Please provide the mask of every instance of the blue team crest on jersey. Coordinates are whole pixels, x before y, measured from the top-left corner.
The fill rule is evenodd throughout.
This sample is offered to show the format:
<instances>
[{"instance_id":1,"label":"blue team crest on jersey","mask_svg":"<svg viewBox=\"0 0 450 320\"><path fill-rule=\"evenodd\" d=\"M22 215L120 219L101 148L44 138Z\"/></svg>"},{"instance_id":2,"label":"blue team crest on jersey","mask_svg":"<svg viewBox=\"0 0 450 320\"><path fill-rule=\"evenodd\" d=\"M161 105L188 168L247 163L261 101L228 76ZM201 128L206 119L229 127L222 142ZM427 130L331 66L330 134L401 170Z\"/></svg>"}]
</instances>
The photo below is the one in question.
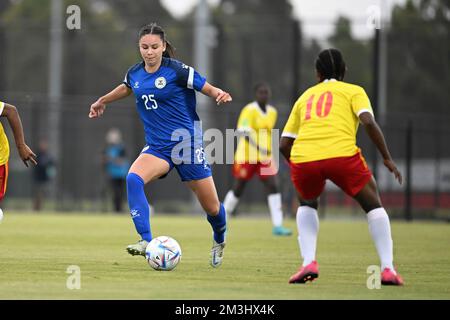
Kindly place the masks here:
<instances>
[{"instance_id":1,"label":"blue team crest on jersey","mask_svg":"<svg viewBox=\"0 0 450 320\"><path fill-rule=\"evenodd\" d=\"M134 85L134 88L139 88L139 81L136 81Z\"/></svg>"},{"instance_id":2,"label":"blue team crest on jersey","mask_svg":"<svg viewBox=\"0 0 450 320\"><path fill-rule=\"evenodd\" d=\"M161 89L165 87L167 82L165 78L163 77L158 77L155 81L155 87L159 89Z\"/></svg>"}]
</instances>

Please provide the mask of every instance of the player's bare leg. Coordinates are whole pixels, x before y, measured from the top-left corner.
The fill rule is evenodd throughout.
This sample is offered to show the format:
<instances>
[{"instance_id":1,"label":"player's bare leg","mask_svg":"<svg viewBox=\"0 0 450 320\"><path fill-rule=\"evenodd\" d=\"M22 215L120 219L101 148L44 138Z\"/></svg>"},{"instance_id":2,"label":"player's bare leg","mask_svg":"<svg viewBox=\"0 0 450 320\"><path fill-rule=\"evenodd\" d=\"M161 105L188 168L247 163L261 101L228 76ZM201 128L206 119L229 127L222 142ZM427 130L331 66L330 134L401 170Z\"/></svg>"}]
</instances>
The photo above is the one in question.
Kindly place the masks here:
<instances>
[{"instance_id":1,"label":"player's bare leg","mask_svg":"<svg viewBox=\"0 0 450 320\"><path fill-rule=\"evenodd\" d=\"M145 250L152 237L151 233L149 217L149 206L144 191L145 184L158 178L168 172L170 168L168 163L164 160L150 154L143 153L135 160L130 169L127 178L128 201L130 206L131 215L137 231L141 236L143 238L134 244L128 245L126 249L129 254L134 255L140 255L145 256Z\"/></svg>"},{"instance_id":2,"label":"player's bare leg","mask_svg":"<svg viewBox=\"0 0 450 320\"><path fill-rule=\"evenodd\" d=\"M311 281L319 277L319 267L316 261L316 247L319 228L319 223L317 211L318 205L318 199L303 200L299 194L300 207L298 208L296 217L298 232L298 241L302 258L303 258L303 264L296 273L291 276L288 283L304 283Z\"/></svg>"},{"instance_id":3,"label":"player's bare leg","mask_svg":"<svg viewBox=\"0 0 450 320\"><path fill-rule=\"evenodd\" d=\"M201 205L207 214L207 218L213 229L213 243L210 254L210 264L214 267L219 267L222 263L225 244L226 220L226 213L224 207L219 201L213 178L208 176L207 178L187 182L188 185L196 195Z\"/></svg>"},{"instance_id":4,"label":"player's bare leg","mask_svg":"<svg viewBox=\"0 0 450 320\"><path fill-rule=\"evenodd\" d=\"M165 174L169 171L169 165L166 161L151 154L142 153L133 163L129 170L129 173L134 173L138 175L143 179L146 184L157 179Z\"/></svg>"},{"instance_id":5,"label":"player's bare leg","mask_svg":"<svg viewBox=\"0 0 450 320\"><path fill-rule=\"evenodd\" d=\"M389 218L385 210L382 206L375 179L372 177L371 179L354 198L355 198L367 214L370 233L374 242L381 262L382 276L382 284L387 285L403 285L403 281L400 275L397 274L393 264L393 243L391 235L391 231Z\"/></svg>"}]
</instances>

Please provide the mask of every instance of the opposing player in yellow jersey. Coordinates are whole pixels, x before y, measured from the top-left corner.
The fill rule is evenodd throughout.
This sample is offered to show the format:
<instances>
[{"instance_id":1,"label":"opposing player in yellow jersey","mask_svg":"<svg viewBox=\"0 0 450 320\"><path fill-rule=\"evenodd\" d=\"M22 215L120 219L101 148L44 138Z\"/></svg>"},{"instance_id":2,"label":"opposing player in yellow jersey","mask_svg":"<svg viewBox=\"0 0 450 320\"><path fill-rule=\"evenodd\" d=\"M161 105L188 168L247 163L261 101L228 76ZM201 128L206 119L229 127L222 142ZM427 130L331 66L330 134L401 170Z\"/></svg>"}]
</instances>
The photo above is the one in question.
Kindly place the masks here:
<instances>
[{"instance_id":1,"label":"opposing player in yellow jersey","mask_svg":"<svg viewBox=\"0 0 450 320\"><path fill-rule=\"evenodd\" d=\"M7 118L13 133L17 148L20 156L26 166L28 167L28 161L36 165L36 156L30 148L25 143L23 130L21 120L17 109L11 105L0 101L0 116ZM6 193L8 174L8 162L10 153L8 140L1 122L0 125L0 204ZM4 213L0 208L0 221Z\"/></svg>"},{"instance_id":2,"label":"opposing player in yellow jersey","mask_svg":"<svg viewBox=\"0 0 450 320\"><path fill-rule=\"evenodd\" d=\"M316 69L319 83L305 91L295 104L282 134L280 150L291 166L291 178L297 190L300 203L297 213L298 239L303 260L303 266L290 278L289 283L303 283L314 280L319 274L318 265L315 259L317 238L319 223L317 214L318 198L323 190L327 179L332 181L350 196L358 202L367 214L369 229L381 261L381 282L385 285L403 285L403 280L396 272L393 265L393 245L389 218L381 203L376 183L356 143L356 137L358 122L362 123L372 141L382 155L385 166L393 173L401 185L402 177L391 157L382 132L374 119L370 102L363 88L343 82L346 66L340 52L335 49L328 49L321 52L316 60Z\"/></svg>"},{"instance_id":3,"label":"opposing player in yellow jersey","mask_svg":"<svg viewBox=\"0 0 450 320\"><path fill-rule=\"evenodd\" d=\"M283 218L281 196L276 178L277 170L272 158L271 143L272 145L271 131L274 127L277 119L277 112L275 108L268 104L271 94L269 85L263 83L255 85L255 96L256 100L243 108L238 119L237 130L242 135L239 140L234 160L233 173L235 180L233 188L227 194L224 201L224 206L227 213L233 214L241 196L247 183L256 173L267 189L268 194L267 198L273 225L272 234L279 236L288 236L292 234L292 231L282 226Z\"/></svg>"}]
</instances>

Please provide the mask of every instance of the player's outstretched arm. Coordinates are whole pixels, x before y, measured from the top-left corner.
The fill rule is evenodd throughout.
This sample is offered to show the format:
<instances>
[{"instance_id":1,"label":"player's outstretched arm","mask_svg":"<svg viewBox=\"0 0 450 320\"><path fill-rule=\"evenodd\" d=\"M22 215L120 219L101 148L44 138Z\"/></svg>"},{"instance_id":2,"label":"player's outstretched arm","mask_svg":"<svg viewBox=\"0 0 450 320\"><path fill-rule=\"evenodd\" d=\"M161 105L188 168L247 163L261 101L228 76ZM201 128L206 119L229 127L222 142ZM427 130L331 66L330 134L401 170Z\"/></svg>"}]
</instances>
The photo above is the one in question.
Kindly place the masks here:
<instances>
[{"instance_id":1,"label":"player's outstretched arm","mask_svg":"<svg viewBox=\"0 0 450 320\"><path fill-rule=\"evenodd\" d=\"M217 105L219 105L223 103L231 102L232 98L230 94L226 92L219 88L217 88L213 86L207 82L206 81L201 91L204 94L216 100Z\"/></svg>"},{"instance_id":2,"label":"player's outstretched arm","mask_svg":"<svg viewBox=\"0 0 450 320\"><path fill-rule=\"evenodd\" d=\"M359 118L371 140L376 146L383 158L384 165L393 173L400 184L402 184L402 176L397 168L395 163L392 158L389 151L383 134L380 128L371 113L367 112L363 112L359 117Z\"/></svg>"},{"instance_id":3,"label":"player's outstretched arm","mask_svg":"<svg viewBox=\"0 0 450 320\"><path fill-rule=\"evenodd\" d=\"M131 94L132 90L125 85L126 84L121 84L107 94L101 97L95 102L91 105L89 114L89 118L95 118L99 117L103 114L107 104L119 100L128 96Z\"/></svg>"},{"instance_id":4,"label":"player's outstretched arm","mask_svg":"<svg viewBox=\"0 0 450 320\"><path fill-rule=\"evenodd\" d=\"M9 104L5 104L3 111L1 115L7 118L13 133L18 152L25 165L28 167L28 160L35 165L37 164L36 160L36 156L34 152L26 145L24 135L22 123L18 112L15 106Z\"/></svg>"}]
</instances>

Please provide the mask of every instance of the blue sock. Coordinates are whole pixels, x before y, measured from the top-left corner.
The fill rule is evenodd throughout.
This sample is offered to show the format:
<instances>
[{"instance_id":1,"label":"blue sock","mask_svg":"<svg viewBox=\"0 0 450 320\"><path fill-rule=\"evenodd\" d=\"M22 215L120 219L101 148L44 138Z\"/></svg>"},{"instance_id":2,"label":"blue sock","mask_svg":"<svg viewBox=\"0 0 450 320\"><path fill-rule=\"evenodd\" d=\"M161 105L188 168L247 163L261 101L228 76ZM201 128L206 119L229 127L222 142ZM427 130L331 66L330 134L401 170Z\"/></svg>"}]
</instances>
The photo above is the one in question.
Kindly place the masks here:
<instances>
[{"instance_id":1,"label":"blue sock","mask_svg":"<svg viewBox=\"0 0 450 320\"><path fill-rule=\"evenodd\" d=\"M150 222L149 218L150 212L149 205L147 199L145 195L144 188L145 183L141 177L134 173L129 173L127 176L127 186L128 202L131 214L135 227L137 231L140 235L142 239L147 241L151 241L152 237L150 226Z\"/></svg>"},{"instance_id":2,"label":"blue sock","mask_svg":"<svg viewBox=\"0 0 450 320\"><path fill-rule=\"evenodd\" d=\"M225 241L226 221L226 213L225 208L224 208L222 203L220 203L220 209L218 215L214 216L207 215L207 219L208 221L211 225L214 232L214 239L217 243L221 243Z\"/></svg>"}]
</instances>

